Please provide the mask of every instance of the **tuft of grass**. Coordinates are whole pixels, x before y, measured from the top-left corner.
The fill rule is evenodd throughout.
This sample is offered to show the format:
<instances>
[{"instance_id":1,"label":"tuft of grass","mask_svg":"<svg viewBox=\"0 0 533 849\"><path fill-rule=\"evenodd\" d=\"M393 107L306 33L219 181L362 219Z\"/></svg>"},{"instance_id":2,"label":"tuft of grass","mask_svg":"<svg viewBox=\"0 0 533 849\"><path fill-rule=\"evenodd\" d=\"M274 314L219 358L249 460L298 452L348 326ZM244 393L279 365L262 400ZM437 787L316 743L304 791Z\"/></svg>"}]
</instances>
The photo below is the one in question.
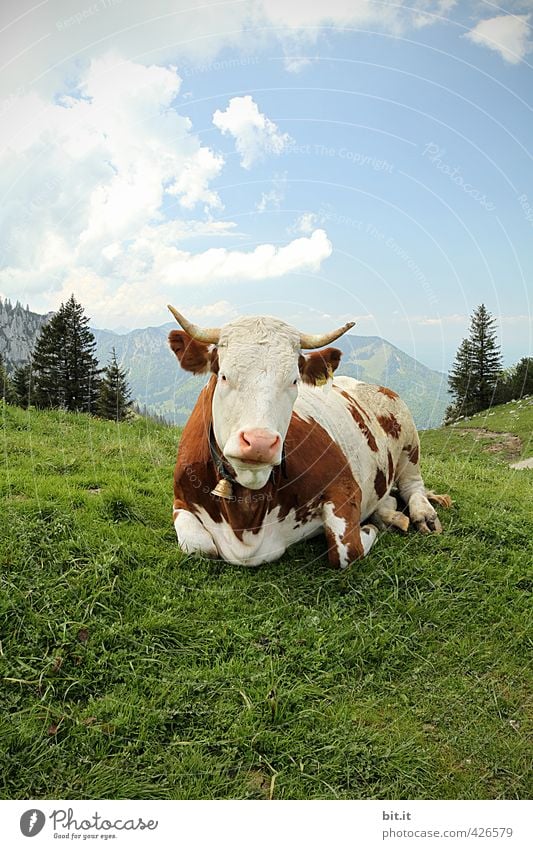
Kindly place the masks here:
<instances>
[{"instance_id":1,"label":"tuft of grass","mask_svg":"<svg viewBox=\"0 0 533 849\"><path fill-rule=\"evenodd\" d=\"M531 603L533 548L531 501L533 472L510 470L504 451L489 451L476 427L520 434L525 453L533 427L532 405L499 409L483 424L474 421L422 434L423 469L427 487L451 493L455 507L442 514L443 536L382 534L368 557L343 575L329 570L321 538L292 548L279 562L250 570L179 553L171 523L172 469L180 432L140 419L119 425L79 415L1 407L3 467L0 479L0 794L5 798L202 798L287 799L342 798L527 798L532 791L528 743L531 732Z\"/></svg>"}]
</instances>

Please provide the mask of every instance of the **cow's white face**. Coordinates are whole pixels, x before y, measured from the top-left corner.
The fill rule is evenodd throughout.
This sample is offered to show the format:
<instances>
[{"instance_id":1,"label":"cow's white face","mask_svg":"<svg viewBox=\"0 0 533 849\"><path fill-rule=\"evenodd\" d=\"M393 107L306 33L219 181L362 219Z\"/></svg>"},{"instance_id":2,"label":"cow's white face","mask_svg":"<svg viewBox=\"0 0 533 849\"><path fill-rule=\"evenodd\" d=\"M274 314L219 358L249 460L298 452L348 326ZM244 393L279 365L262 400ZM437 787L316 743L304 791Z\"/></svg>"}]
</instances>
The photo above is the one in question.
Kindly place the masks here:
<instances>
[{"instance_id":1,"label":"cow's white face","mask_svg":"<svg viewBox=\"0 0 533 849\"><path fill-rule=\"evenodd\" d=\"M236 479L242 486L256 490L262 488L267 482L273 467L281 462L283 445L298 391L299 371L298 365L300 334L296 329L275 318L267 317L240 318L223 327L218 345L218 373L212 408L214 433L217 443L234 470Z\"/></svg>"},{"instance_id":2,"label":"cow's white face","mask_svg":"<svg viewBox=\"0 0 533 849\"><path fill-rule=\"evenodd\" d=\"M215 438L219 448L233 468L236 480L244 487L256 490L266 485L273 467L282 462L283 445L289 426L300 379L313 386L320 385L330 378L339 363L342 353L338 348L325 347L353 326L353 321L332 332L315 335L304 334L282 321L272 317L246 317L237 319L221 328L202 329L191 324L170 305L170 310L184 330L172 330L169 334L169 345L184 369L195 374L214 372L216 383L212 398L212 421ZM304 357L300 353L300 347L305 350L322 348Z\"/></svg>"}]
</instances>

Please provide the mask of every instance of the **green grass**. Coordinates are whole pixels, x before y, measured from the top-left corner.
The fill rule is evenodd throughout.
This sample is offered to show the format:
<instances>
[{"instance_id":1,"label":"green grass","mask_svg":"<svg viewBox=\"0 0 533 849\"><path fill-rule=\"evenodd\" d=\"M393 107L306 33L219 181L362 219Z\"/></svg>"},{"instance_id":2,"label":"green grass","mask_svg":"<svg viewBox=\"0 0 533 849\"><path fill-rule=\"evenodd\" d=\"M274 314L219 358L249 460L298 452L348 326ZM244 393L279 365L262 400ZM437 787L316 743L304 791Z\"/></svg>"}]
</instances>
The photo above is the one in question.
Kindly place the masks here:
<instances>
[{"instance_id":1,"label":"green grass","mask_svg":"<svg viewBox=\"0 0 533 849\"><path fill-rule=\"evenodd\" d=\"M531 676L529 672L533 546L531 503L533 472L509 470L505 450L489 453L470 423L422 434L424 475L428 486L453 495L454 508L442 513L443 536L382 534L368 557L342 576L328 568L322 539L294 547L281 561L252 570L179 554L171 521L172 471L179 433L141 419L119 426L80 415L28 412L8 407L2 409L3 470L0 479L0 777L2 798L523 798L530 795ZM533 406L523 404L517 421L511 405L496 411L485 426L532 436Z\"/></svg>"}]
</instances>

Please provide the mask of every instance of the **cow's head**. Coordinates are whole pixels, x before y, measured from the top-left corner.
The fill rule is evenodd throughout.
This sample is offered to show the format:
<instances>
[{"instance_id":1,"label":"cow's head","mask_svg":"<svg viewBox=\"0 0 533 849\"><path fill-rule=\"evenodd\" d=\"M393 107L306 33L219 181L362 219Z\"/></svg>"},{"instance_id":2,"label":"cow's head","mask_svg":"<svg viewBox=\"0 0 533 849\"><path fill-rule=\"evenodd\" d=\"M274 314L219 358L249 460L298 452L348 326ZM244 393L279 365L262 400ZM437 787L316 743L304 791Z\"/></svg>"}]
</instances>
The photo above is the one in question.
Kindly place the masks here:
<instances>
[{"instance_id":1,"label":"cow's head","mask_svg":"<svg viewBox=\"0 0 533 849\"><path fill-rule=\"evenodd\" d=\"M216 376L216 385L213 396L212 417L215 439L223 454L234 470L236 479L242 486L256 490L262 488L267 482L273 466L280 465L282 451L300 381L316 385L324 382L338 365L341 353L338 349L328 348L307 356L301 356L301 349L321 348L339 337L353 326L353 321L330 333L315 335L304 334L279 319L271 317L246 317L237 319L219 328L204 329L192 324L173 308L168 306L183 330L169 333L169 343L183 368L197 374L212 371Z\"/></svg>"}]
</instances>

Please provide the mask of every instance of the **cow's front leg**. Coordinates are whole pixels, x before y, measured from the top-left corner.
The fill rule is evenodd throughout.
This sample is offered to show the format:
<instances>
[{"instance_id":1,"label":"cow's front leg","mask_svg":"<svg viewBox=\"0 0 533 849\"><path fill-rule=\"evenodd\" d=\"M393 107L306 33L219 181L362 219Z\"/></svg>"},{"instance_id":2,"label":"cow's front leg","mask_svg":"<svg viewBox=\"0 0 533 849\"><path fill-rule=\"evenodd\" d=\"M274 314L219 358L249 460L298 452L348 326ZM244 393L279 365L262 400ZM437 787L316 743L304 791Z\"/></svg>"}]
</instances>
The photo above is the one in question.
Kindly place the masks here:
<instances>
[{"instance_id":1,"label":"cow's front leg","mask_svg":"<svg viewBox=\"0 0 533 849\"><path fill-rule=\"evenodd\" d=\"M176 531L179 546L184 553L193 554L199 554L208 557L219 557L218 551L211 535L197 517L188 510L175 507L173 513L174 526Z\"/></svg>"},{"instance_id":2,"label":"cow's front leg","mask_svg":"<svg viewBox=\"0 0 533 849\"><path fill-rule=\"evenodd\" d=\"M328 545L328 556L330 564L336 568L344 569L348 567L350 563L365 556L370 550L377 537L377 529L373 524L360 525L360 512L357 506L348 502L336 504L331 501L325 501L323 508L324 529Z\"/></svg>"}]
</instances>

